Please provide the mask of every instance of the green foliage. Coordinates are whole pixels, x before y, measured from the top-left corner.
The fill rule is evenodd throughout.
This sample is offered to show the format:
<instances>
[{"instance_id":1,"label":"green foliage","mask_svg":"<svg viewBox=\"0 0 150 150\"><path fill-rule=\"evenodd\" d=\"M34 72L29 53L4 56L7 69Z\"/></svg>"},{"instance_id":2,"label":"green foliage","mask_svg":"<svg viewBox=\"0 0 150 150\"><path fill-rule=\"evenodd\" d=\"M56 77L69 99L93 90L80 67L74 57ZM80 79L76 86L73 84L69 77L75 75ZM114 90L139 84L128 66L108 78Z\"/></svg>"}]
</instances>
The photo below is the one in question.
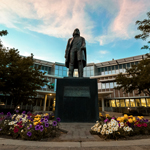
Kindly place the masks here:
<instances>
[{"instance_id":1,"label":"green foliage","mask_svg":"<svg viewBox=\"0 0 150 150\"><path fill-rule=\"evenodd\" d=\"M116 88L117 89L124 89L122 90L126 93L131 93L135 90L136 93L134 94L141 94L141 92L145 93L146 95L150 95L150 55L148 54L146 54L146 58L139 62L137 65L133 65L131 68L126 70L126 74L123 74L121 73L116 76L116 81L118 85Z\"/></svg>"},{"instance_id":2,"label":"green foliage","mask_svg":"<svg viewBox=\"0 0 150 150\"><path fill-rule=\"evenodd\" d=\"M8 34L7 30L4 30L0 31L0 36L3 36Z\"/></svg>"},{"instance_id":3,"label":"green foliage","mask_svg":"<svg viewBox=\"0 0 150 150\"><path fill-rule=\"evenodd\" d=\"M33 56L33 54L32 53L30 57L23 57L19 55L19 51L17 49L13 48L9 49L5 49L4 47L0 47L0 93L1 91L4 95L8 95L12 98L13 102L13 105L16 106L22 102L28 100L28 98L33 97L35 97L37 94L36 90L40 89L42 85L43 86L46 85L48 81L44 78L44 74L46 74L41 72L40 73L39 68L34 68L32 67L34 63ZM2 31L1 30L0 35L6 35L7 33L7 31Z\"/></svg>"},{"instance_id":4,"label":"green foliage","mask_svg":"<svg viewBox=\"0 0 150 150\"><path fill-rule=\"evenodd\" d=\"M140 20L136 21L136 23L138 26L138 28L136 28L142 32L142 34L136 35L135 38L138 39L146 40L149 36L150 32L150 12L147 13L148 19L144 19L143 21L138 21ZM145 45L140 49L146 49L150 50L149 46L147 45ZM148 41L148 45L150 43L150 41Z\"/></svg>"}]
</instances>

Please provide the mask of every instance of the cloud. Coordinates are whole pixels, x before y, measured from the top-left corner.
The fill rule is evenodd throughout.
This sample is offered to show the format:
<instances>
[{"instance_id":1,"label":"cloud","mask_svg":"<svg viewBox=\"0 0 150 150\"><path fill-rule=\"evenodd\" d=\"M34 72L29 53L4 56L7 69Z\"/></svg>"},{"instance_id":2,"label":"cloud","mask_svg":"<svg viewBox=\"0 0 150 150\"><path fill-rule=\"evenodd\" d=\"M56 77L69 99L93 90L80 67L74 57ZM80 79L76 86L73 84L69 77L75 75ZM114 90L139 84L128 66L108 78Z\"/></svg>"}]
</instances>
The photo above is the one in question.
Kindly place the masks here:
<instances>
[{"instance_id":1,"label":"cloud","mask_svg":"<svg viewBox=\"0 0 150 150\"><path fill-rule=\"evenodd\" d=\"M112 42L116 40L124 40L134 38L134 37L138 32L137 28L135 25L136 20L144 20L142 19L146 17L146 12L148 12L148 8L150 7L150 0L149 2L145 0L122 0L118 1L120 11L111 23L109 27L108 28L107 33L106 33L95 38L98 42L99 40L100 45L104 45Z\"/></svg>"},{"instance_id":2,"label":"cloud","mask_svg":"<svg viewBox=\"0 0 150 150\"><path fill-rule=\"evenodd\" d=\"M105 54L110 53L108 51L104 50L100 50L99 53L101 54Z\"/></svg>"},{"instance_id":3,"label":"cloud","mask_svg":"<svg viewBox=\"0 0 150 150\"><path fill-rule=\"evenodd\" d=\"M96 41L100 43L100 45L104 45L117 40L133 38L136 31L135 26L135 21L142 18L148 10L150 6L150 1L144 0L91 0L64 0L43 0L45 1L39 0L24 0L26 1L16 0L11 1L9 0L1 0L0 11L0 24L3 24L10 28L14 28L18 30L22 30L24 31L29 30L55 37L62 38L69 38L74 29L77 27L81 30L81 36L85 37L88 42L94 42ZM93 16L90 16L90 13L94 13L99 14L103 13L103 9L110 15L109 17L110 25L107 27L103 27L105 28L104 33L95 37L94 32L93 32L98 22L94 22ZM102 17L97 19L100 23L107 18ZM98 29L102 28L99 24Z\"/></svg>"}]
</instances>

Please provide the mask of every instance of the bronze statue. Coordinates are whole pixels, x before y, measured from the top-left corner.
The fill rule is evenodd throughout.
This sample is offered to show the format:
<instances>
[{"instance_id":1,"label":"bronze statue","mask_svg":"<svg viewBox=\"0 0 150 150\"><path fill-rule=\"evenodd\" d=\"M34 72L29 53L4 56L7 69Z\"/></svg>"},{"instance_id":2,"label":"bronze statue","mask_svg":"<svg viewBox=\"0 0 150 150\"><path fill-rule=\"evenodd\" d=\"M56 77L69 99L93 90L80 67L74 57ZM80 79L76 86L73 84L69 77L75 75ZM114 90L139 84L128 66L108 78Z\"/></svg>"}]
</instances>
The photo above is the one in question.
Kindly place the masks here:
<instances>
[{"instance_id":1,"label":"bronze statue","mask_svg":"<svg viewBox=\"0 0 150 150\"><path fill-rule=\"evenodd\" d=\"M76 28L73 33L73 37L68 40L67 46L65 52L65 59L66 57L65 64L65 65L68 69L69 67L69 77L73 77L73 75L74 69L78 69L78 71L79 77L83 77L83 69L86 65L86 47L85 40L84 38L80 36L80 32L79 29Z\"/></svg>"}]
</instances>

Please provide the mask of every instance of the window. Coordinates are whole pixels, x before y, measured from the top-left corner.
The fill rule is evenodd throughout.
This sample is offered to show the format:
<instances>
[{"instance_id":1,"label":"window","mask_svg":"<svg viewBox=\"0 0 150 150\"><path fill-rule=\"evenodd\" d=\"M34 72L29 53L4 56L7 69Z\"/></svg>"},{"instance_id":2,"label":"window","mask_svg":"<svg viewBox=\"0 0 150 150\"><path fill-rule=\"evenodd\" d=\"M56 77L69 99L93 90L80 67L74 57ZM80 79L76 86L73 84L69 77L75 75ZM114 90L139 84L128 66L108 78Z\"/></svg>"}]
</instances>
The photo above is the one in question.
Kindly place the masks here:
<instances>
[{"instance_id":1,"label":"window","mask_svg":"<svg viewBox=\"0 0 150 150\"><path fill-rule=\"evenodd\" d=\"M62 76L62 70L59 70L59 74L57 75Z\"/></svg>"},{"instance_id":2,"label":"window","mask_svg":"<svg viewBox=\"0 0 150 150\"><path fill-rule=\"evenodd\" d=\"M107 67L105 67L105 75L107 75L108 74Z\"/></svg>"},{"instance_id":3,"label":"window","mask_svg":"<svg viewBox=\"0 0 150 150\"><path fill-rule=\"evenodd\" d=\"M116 107L115 102L115 100L111 100L111 107Z\"/></svg>"},{"instance_id":4,"label":"window","mask_svg":"<svg viewBox=\"0 0 150 150\"><path fill-rule=\"evenodd\" d=\"M67 71L63 71L63 76L66 77L67 75Z\"/></svg>"},{"instance_id":5,"label":"window","mask_svg":"<svg viewBox=\"0 0 150 150\"><path fill-rule=\"evenodd\" d=\"M63 71L67 71L67 68L65 67L63 67Z\"/></svg>"},{"instance_id":6,"label":"window","mask_svg":"<svg viewBox=\"0 0 150 150\"><path fill-rule=\"evenodd\" d=\"M109 89L109 83L106 83L106 89Z\"/></svg>"},{"instance_id":7,"label":"window","mask_svg":"<svg viewBox=\"0 0 150 150\"><path fill-rule=\"evenodd\" d=\"M110 88L114 88L113 83L114 82L110 82Z\"/></svg>"},{"instance_id":8,"label":"window","mask_svg":"<svg viewBox=\"0 0 150 150\"><path fill-rule=\"evenodd\" d=\"M101 89L101 83L98 83L98 89Z\"/></svg>"},{"instance_id":9,"label":"window","mask_svg":"<svg viewBox=\"0 0 150 150\"><path fill-rule=\"evenodd\" d=\"M44 70L44 66L42 66L42 70Z\"/></svg>"},{"instance_id":10,"label":"window","mask_svg":"<svg viewBox=\"0 0 150 150\"><path fill-rule=\"evenodd\" d=\"M134 65L134 62L131 62L131 66Z\"/></svg>"},{"instance_id":11,"label":"window","mask_svg":"<svg viewBox=\"0 0 150 150\"><path fill-rule=\"evenodd\" d=\"M125 101L126 107L130 107L129 99L125 99Z\"/></svg>"},{"instance_id":12,"label":"window","mask_svg":"<svg viewBox=\"0 0 150 150\"><path fill-rule=\"evenodd\" d=\"M140 99L135 99L135 101L136 107L137 107L141 106Z\"/></svg>"},{"instance_id":13,"label":"window","mask_svg":"<svg viewBox=\"0 0 150 150\"><path fill-rule=\"evenodd\" d=\"M146 103L145 99L141 99L141 106L142 106L146 107Z\"/></svg>"},{"instance_id":14,"label":"window","mask_svg":"<svg viewBox=\"0 0 150 150\"><path fill-rule=\"evenodd\" d=\"M111 66L109 66L108 69L108 74L111 74Z\"/></svg>"},{"instance_id":15,"label":"window","mask_svg":"<svg viewBox=\"0 0 150 150\"><path fill-rule=\"evenodd\" d=\"M101 68L101 75L104 75L104 68Z\"/></svg>"},{"instance_id":16,"label":"window","mask_svg":"<svg viewBox=\"0 0 150 150\"><path fill-rule=\"evenodd\" d=\"M114 82L114 87L117 87L117 82Z\"/></svg>"},{"instance_id":17,"label":"window","mask_svg":"<svg viewBox=\"0 0 150 150\"><path fill-rule=\"evenodd\" d=\"M46 72L48 69L48 67L46 65L45 68Z\"/></svg>"},{"instance_id":18,"label":"window","mask_svg":"<svg viewBox=\"0 0 150 150\"><path fill-rule=\"evenodd\" d=\"M105 89L105 83L102 83L102 89Z\"/></svg>"},{"instance_id":19,"label":"window","mask_svg":"<svg viewBox=\"0 0 150 150\"><path fill-rule=\"evenodd\" d=\"M94 70L94 66L90 66L90 69L93 70Z\"/></svg>"},{"instance_id":20,"label":"window","mask_svg":"<svg viewBox=\"0 0 150 150\"><path fill-rule=\"evenodd\" d=\"M124 99L121 99L120 102L120 107L125 107L125 104Z\"/></svg>"},{"instance_id":21,"label":"window","mask_svg":"<svg viewBox=\"0 0 150 150\"><path fill-rule=\"evenodd\" d=\"M98 68L98 75L101 75L101 68Z\"/></svg>"},{"instance_id":22,"label":"window","mask_svg":"<svg viewBox=\"0 0 150 150\"><path fill-rule=\"evenodd\" d=\"M134 99L130 99L130 105L131 107L135 107L135 103Z\"/></svg>"},{"instance_id":23,"label":"window","mask_svg":"<svg viewBox=\"0 0 150 150\"><path fill-rule=\"evenodd\" d=\"M51 74L51 67L48 67L48 74Z\"/></svg>"},{"instance_id":24,"label":"window","mask_svg":"<svg viewBox=\"0 0 150 150\"><path fill-rule=\"evenodd\" d=\"M55 75L58 75L58 70L55 70Z\"/></svg>"},{"instance_id":25,"label":"window","mask_svg":"<svg viewBox=\"0 0 150 150\"><path fill-rule=\"evenodd\" d=\"M119 73L118 65L115 65L115 67L116 73Z\"/></svg>"},{"instance_id":26,"label":"window","mask_svg":"<svg viewBox=\"0 0 150 150\"><path fill-rule=\"evenodd\" d=\"M90 76L94 76L94 70L91 70L90 72Z\"/></svg>"},{"instance_id":27,"label":"window","mask_svg":"<svg viewBox=\"0 0 150 150\"><path fill-rule=\"evenodd\" d=\"M150 98L146 98L147 102L147 106L150 107Z\"/></svg>"},{"instance_id":28,"label":"window","mask_svg":"<svg viewBox=\"0 0 150 150\"><path fill-rule=\"evenodd\" d=\"M55 69L58 69L58 67L59 66L55 65Z\"/></svg>"},{"instance_id":29,"label":"window","mask_svg":"<svg viewBox=\"0 0 150 150\"><path fill-rule=\"evenodd\" d=\"M130 63L127 63L127 68L130 68Z\"/></svg>"},{"instance_id":30,"label":"window","mask_svg":"<svg viewBox=\"0 0 150 150\"><path fill-rule=\"evenodd\" d=\"M116 67L112 66L112 74L115 74L115 68Z\"/></svg>"},{"instance_id":31,"label":"window","mask_svg":"<svg viewBox=\"0 0 150 150\"><path fill-rule=\"evenodd\" d=\"M120 105L119 100L116 100L116 106L119 107L120 107Z\"/></svg>"},{"instance_id":32,"label":"window","mask_svg":"<svg viewBox=\"0 0 150 150\"><path fill-rule=\"evenodd\" d=\"M122 68L122 64L120 64L119 67L119 71L122 72L123 72Z\"/></svg>"},{"instance_id":33,"label":"window","mask_svg":"<svg viewBox=\"0 0 150 150\"><path fill-rule=\"evenodd\" d=\"M136 65L140 62L136 61L138 62L135 62L135 66Z\"/></svg>"}]
</instances>

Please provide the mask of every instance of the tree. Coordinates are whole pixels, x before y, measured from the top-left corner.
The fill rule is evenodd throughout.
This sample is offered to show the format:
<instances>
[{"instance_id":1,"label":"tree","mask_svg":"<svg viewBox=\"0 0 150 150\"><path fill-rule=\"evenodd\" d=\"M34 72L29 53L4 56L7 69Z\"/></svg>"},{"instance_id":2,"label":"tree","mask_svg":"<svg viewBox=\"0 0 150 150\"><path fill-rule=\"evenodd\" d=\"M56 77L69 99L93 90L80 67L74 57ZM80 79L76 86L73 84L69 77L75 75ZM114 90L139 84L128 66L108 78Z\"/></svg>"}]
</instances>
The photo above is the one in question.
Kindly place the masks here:
<instances>
[{"instance_id":1,"label":"tree","mask_svg":"<svg viewBox=\"0 0 150 150\"><path fill-rule=\"evenodd\" d=\"M33 68L34 60L33 61L33 57L32 53L30 57L23 57L19 55L19 51L18 50L14 48L10 49L6 49L3 47L1 48L0 49L0 92L4 94L5 96L8 95L10 96L13 102L13 105L16 106L20 104L22 102L27 100L32 97L35 97L37 94L36 90L42 88L40 87L46 85L48 81L44 78L44 73L43 73L39 71L40 65L39 68Z\"/></svg>"},{"instance_id":2,"label":"tree","mask_svg":"<svg viewBox=\"0 0 150 150\"><path fill-rule=\"evenodd\" d=\"M134 94L141 94L142 92L146 94L144 95L150 95L150 55L146 54L147 57L141 61L136 65L133 65L131 68L127 69L126 70L126 74L123 74L121 73L116 76L116 81L118 85L116 88L117 89L124 89L122 90L126 93L132 93L135 89L136 93Z\"/></svg>"},{"instance_id":3,"label":"tree","mask_svg":"<svg viewBox=\"0 0 150 150\"><path fill-rule=\"evenodd\" d=\"M7 30L4 30L0 31L0 36L3 36L8 34ZM0 49L2 46L1 40L0 39Z\"/></svg>"},{"instance_id":4,"label":"tree","mask_svg":"<svg viewBox=\"0 0 150 150\"><path fill-rule=\"evenodd\" d=\"M135 38L138 39L146 40L150 35L150 12L147 13L148 19L145 19L142 21L137 20L136 23L138 26L138 28L137 29L143 32L141 33L143 34L136 35ZM150 50L149 46L147 45L145 45L140 49L146 49ZM148 45L150 43L150 41L148 41Z\"/></svg>"},{"instance_id":5,"label":"tree","mask_svg":"<svg viewBox=\"0 0 150 150\"><path fill-rule=\"evenodd\" d=\"M116 76L116 81L118 85L116 88L117 89L123 89L124 92L127 93L129 92L130 93L134 91L135 89L136 93L137 94L141 94L142 92L146 94L144 95L150 95L150 54L146 54L146 58L145 58L136 65L133 65L131 68L127 69L126 70L126 74L123 74L121 73ZM144 19L143 21L136 21L136 23L138 26L138 30L142 31L142 34L136 35L135 38L138 39L146 40L149 37L150 33L150 12L148 12L147 15L148 15L148 19ZM148 49L150 50L149 46L147 45L145 45L140 49ZM148 43L149 45L150 41L148 41Z\"/></svg>"}]
</instances>

